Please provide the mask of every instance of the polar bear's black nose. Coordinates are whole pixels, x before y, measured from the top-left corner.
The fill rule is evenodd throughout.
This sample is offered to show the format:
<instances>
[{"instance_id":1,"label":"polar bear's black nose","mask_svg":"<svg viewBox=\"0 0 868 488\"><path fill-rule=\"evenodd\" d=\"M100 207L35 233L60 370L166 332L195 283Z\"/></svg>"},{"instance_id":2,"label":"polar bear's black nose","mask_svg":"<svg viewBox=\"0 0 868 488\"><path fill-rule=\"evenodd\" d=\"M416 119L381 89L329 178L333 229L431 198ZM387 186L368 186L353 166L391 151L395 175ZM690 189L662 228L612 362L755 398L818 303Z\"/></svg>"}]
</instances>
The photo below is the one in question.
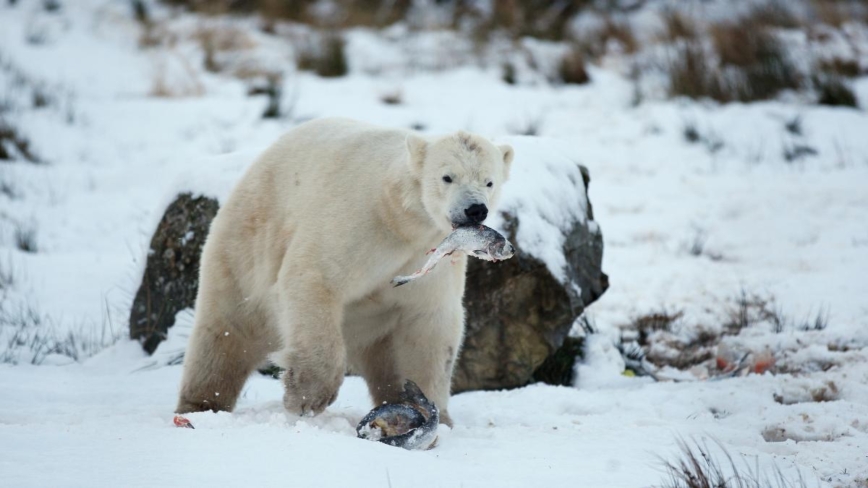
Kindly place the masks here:
<instances>
[{"instance_id":1,"label":"polar bear's black nose","mask_svg":"<svg viewBox=\"0 0 868 488\"><path fill-rule=\"evenodd\" d=\"M488 210L485 204L473 204L465 210L465 215L470 219L472 223L477 224L481 223L487 218Z\"/></svg>"}]
</instances>

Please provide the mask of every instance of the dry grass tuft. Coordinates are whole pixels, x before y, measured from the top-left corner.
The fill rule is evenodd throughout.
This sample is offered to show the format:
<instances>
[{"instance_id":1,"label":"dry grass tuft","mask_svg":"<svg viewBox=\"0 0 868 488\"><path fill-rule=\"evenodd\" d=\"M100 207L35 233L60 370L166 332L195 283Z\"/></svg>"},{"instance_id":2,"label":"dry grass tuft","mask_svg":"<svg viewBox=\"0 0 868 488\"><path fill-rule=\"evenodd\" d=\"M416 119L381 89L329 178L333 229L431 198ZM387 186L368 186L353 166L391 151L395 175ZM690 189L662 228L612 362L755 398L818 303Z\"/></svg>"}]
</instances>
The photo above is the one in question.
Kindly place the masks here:
<instances>
[{"instance_id":1,"label":"dry grass tuft","mask_svg":"<svg viewBox=\"0 0 868 488\"><path fill-rule=\"evenodd\" d=\"M720 101L729 101L731 98L726 88L719 68L710 61L708 55L701 42L694 40L690 40L674 47L671 51L668 68L669 84L668 89L670 96L684 96L694 99L708 98Z\"/></svg>"},{"instance_id":2,"label":"dry grass tuft","mask_svg":"<svg viewBox=\"0 0 868 488\"><path fill-rule=\"evenodd\" d=\"M171 79L165 58L157 62L153 72L149 96L159 98L198 97L205 93L204 87L198 77L197 73L183 57L177 56L178 65L181 71Z\"/></svg>"},{"instance_id":3,"label":"dry grass tuft","mask_svg":"<svg viewBox=\"0 0 868 488\"><path fill-rule=\"evenodd\" d=\"M573 45L561 58L558 68L558 77L560 82L566 84L585 84L591 81L586 69L585 58L583 50L580 46Z\"/></svg>"},{"instance_id":4,"label":"dry grass tuft","mask_svg":"<svg viewBox=\"0 0 868 488\"><path fill-rule=\"evenodd\" d=\"M483 31L484 38L497 31L504 31L514 38L528 36L548 40L560 41L566 39L569 34L569 21L583 6L581 1L531 0L505 0L494 2L491 15L480 24L479 29Z\"/></svg>"},{"instance_id":5,"label":"dry grass tuft","mask_svg":"<svg viewBox=\"0 0 868 488\"><path fill-rule=\"evenodd\" d=\"M836 383L830 380L825 383L827 384L811 390L811 397L814 402L828 402L840 400L840 392Z\"/></svg>"},{"instance_id":6,"label":"dry grass tuft","mask_svg":"<svg viewBox=\"0 0 868 488\"><path fill-rule=\"evenodd\" d=\"M404 102L403 91L399 89L395 89L393 90L387 91L381 94L379 98L381 102L387 105L402 105Z\"/></svg>"},{"instance_id":7,"label":"dry grass tuft","mask_svg":"<svg viewBox=\"0 0 868 488\"><path fill-rule=\"evenodd\" d=\"M834 0L809 0L809 11L810 15L813 19L826 25L838 28L848 21L852 19L855 12L851 9L851 5L858 2L850 2Z\"/></svg>"},{"instance_id":8,"label":"dry grass tuft","mask_svg":"<svg viewBox=\"0 0 868 488\"><path fill-rule=\"evenodd\" d=\"M298 69L305 71L312 71L322 77L340 77L346 75L348 71L348 64L345 51L345 41L340 34L332 32L319 36L319 43L303 46L298 50L296 58Z\"/></svg>"},{"instance_id":9,"label":"dry grass tuft","mask_svg":"<svg viewBox=\"0 0 868 488\"><path fill-rule=\"evenodd\" d=\"M812 78L813 85L817 93L818 103L822 105L858 108L858 102L857 97L844 78L834 73L821 72L814 75Z\"/></svg>"},{"instance_id":10,"label":"dry grass tuft","mask_svg":"<svg viewBox=\"0 0 868 488\"><path fill-rule=\"evenodd\" d=\"M861 69L859 62L853 59L843 59L839 57L835 57L830 59L826 59L819 62L818 70L825 73L830 73L845 77L851 78L866 74L866 70Z\"/></svg>"},{"instance_id":11,"label":"dry grass tuft","mask_svg":"<svg viewBox=\"0 0 868 488\"><path fill-rule=\"evenodd\" d=\"M696 24L696 20L678 10L670 9L663 13L662 19L664 23L664 31L662 35L662 39L669 42L674 42L684 39L696 39L699 35L699 29Z\"/></svg>"},{"instance_id":12,"label":"dry grass tuft","mask_svg":"<svg viewBox=\"0 0 868 488\"><path fill-rule=\"evenodd\" d=\"M766 28L762 23L751 18L747 18L737 23L722 23L713 25L711 31L712 40L723 67L732 73L732 85L728 88L734 100L747 101L770 99L783 90L801 88L802 76L789 59L784 47L771 31Z\"/></svg>"},{"instance_id":13,"label":"dry grass tuft","mask_svg":"<svg viewBox=\"0 0 868 488\"><path fill-rule=\"evenodd\" d=\"M631 25L625 20L619 20L611 16L606 16L599 28L593 29L578 36L577 42L586 56L591 59L598 59L608 53L613 46L622 53L630 54L638 51L638 42L633 32Z\"/></svg>"},{"instance_id":14,"label":"dry grass tuft","mask_svg":"<svg viewBox=\"0 0 868 488\"><path fill-rule=\"evenodd\" d=\"M780 28L793 29L801 27L803 24L792 9L789 2L782 0L767 0L755 4L747 15L756 24L768 27L776 27Z\"/></svg>"},{"instance_id":15,"label":"dry grass tuft","mask_svg":"<svg viewBox=\"0 0 868 488\"><path fill-rule=\"evenodd\" d=\"M15 224L14 236L16 248L27 253L36 253L38 249L36 238L36 228L35 223L27 224L19 222Z\"/></svg>"},{"instance_id":16,"label":"dry grass tuft","mask_svg":"<svg viewBox=\"0 0 868 488\"><path fill-rule=\"evenodd\" d=\"M745 462L741 469L722 444L716 443L723 458L719 460L706 443L695 441L691 444L680 438L678 444L681 456L674 461L662 460L668 479L656 487L662 488L805 488L806 485L800 474L797 480L786 479L779 469L775 468L773 476L764 475L756 468L752 468Z\"/></svg>"},{"instance_id":17,"label":"dry grass tuft","mask_svg":"<svg viewBox=\"0 0 868 488\"><path fill-rule=\"evenodd\" d=\"M56 321L29 304L22 304L17 307L10 306L8 302L0 301L0 340L0 364L15 364L28 363L36 365L41 364L48 356L63 356L75 361L89 357L116 342L120 337L120 330L115 330L107 311L100 330L90 324L81 324L77 327L66 327L64 332L59 332Z\"/></svg>"},{"instance_id":18,"label":"dry grass tuft","mask_svg":"<svg viewBox=\"0 0 868 488\"><path fill-rule=\"evenodd\" d=\"M621 326L622 341L625 345L634 342L636 346L641 347L647 361L659 367L668 366L683 370L702 364L712 367L711 359L719 353L719 346L725 337L740 335L745 329L763 327L772 332L797 331L804 332L824 330L828 325L830 313L822 307L815 314L809 314L801 320L784 314L775 304L773 298L768 298L742 290L725 311L722 320L714 327L698 323L686 323L680 310L669 310L663 307L658 310L634 318L628 323ZM775 374L792 370L790 366L775 364L771 372Z\"/></svg>"},{"instance_id":19,"label":"dry grass tuft","mask_svg":"<svg viewBox=\"0 0 868 488\"><path fill-rule=\"evenodd\" d=\"M231 26L200 26L193 34L193 38L197 41L204 53L204 66L207 71L212 72L222 72L225 66L217 60L220 53L247 50L256 46L248 34L242 30Z\"/></svg>"},{"instance_id":20,"label":"dry grass tuft","mask_svg":"<svg viewBox=\"0 0 868 488\"><path fill-rule=\"evenodd\" d=\"M39 164L43 162L32 150L28 139L18 132L18 130L0 115L0 162L5 162L18 160L22 160L30 163Z\"/></svg>"},{"instance_id":21,"label":"dry grass tuft","mask_svg":"<svg viewBox=\"0 0 868 488\"><path fill-rule=\"evenodd\" d=\"M707 98L723 102L738 101L746 102L773 98L784 90L797 90L803 86L803 77L789 58L784 46L769 28L768 20L757 14L756 9L751 15L738 20L713 24L709 30L712 51L708 51L699 39L688 39L675 44L669 66L670 96L685 96L696 99Z\"/></svg>"},{"instance_id":22,"label":"dry grass tuft","mask_svg":"<svg viewBox=\"0 0 868 488\"><path fill-rule=\"evenodd\" d=\"M288 20L310 24L320 27L337 28L361 26L381 28L406 18L412 4L412 0L336 0L332 2L334 8L328 10L328 13L319 13L313 7L317 0L162 0L167 3L178 5L203 14L216 15L231 13L249 14L254 13L260 14L264 20L265 30L271 29L275 20Z\"/></svg>"},{"instance_id":23,"label":"dry grass tuft","mask_svg":"<svg viewBox=\"0 0 868 488\"><path fill-rule=\"evenodd\" d=\"M507 84L511 85L515 85L517 83L516 74L516 69L514 63L508 62L502 65L501 79Z\"/></svg>"}]
</instances>

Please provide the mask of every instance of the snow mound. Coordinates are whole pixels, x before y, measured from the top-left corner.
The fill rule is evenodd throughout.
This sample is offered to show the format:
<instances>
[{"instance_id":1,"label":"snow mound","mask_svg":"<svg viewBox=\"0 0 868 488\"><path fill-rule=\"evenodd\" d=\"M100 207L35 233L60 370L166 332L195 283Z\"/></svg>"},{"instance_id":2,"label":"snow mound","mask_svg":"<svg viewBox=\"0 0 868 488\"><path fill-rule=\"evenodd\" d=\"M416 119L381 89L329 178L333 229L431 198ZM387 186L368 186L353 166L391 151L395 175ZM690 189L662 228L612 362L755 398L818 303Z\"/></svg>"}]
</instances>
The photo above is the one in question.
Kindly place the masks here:
<instances>
[{"instance_id":1,"label":"snow mound","mask_svg":"<svg viewBox=\"0 0 868 488\"><path fill-rule=\"evenodd\" d=\"M588 203L578 159L561 140L528 136L495 137L495 142L511 144L515 152L515 158L511 168L510 178L504 186L498 210L488 225L503 232L505 221L503 217L504 212L518 219L516 243L520 249L545 263L552 275L560 282L566 284L567 280L566 272L567 262L563 251L566 235L575 223L586 224Z\"/></svg>"}]
</instances>

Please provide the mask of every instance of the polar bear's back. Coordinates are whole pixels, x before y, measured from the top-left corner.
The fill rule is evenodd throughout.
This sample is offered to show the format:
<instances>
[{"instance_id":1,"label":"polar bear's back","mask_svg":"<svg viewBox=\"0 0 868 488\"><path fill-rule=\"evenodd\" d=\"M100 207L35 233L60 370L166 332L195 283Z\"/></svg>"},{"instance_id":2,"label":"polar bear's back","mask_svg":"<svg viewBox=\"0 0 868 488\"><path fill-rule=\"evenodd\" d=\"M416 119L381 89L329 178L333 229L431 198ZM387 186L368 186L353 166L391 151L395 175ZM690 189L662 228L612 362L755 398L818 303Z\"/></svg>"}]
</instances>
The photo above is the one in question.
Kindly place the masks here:
<instances>
[{"instance_id":1,"label":"polar bear's back","mask_svg":"<svg viewBox=\"0 0 868 488\"><path fill-rule=\"evenodd\" d=\"M341 266L344 255L357 255L360 243L376 244L384 227L379 220L385 181L401 165L409 171L406 131L384 128L346 119L329 118L316 120L300 125L283 136L253 163L236 187L214 221L209 241L226 251L225 259L233 275L250 279L245 288L262 289L272 283L285 253L290 246L310 249L328 247L330 254L327 266L336 268L327 274L346 272L346 266ZM231 249L244 249L240 253Z\"/></svg>"},{"instance_id":2,"label":"polar bear's back","mask_svg":"<svg viewBox=\"0 0 868 488\"><path fill-rule=\"evenodd\" d=\"M333 205L334 201L322 202L323 199L333 200L337 199L354 205L363 204L383 185L383 179L394 164L406 164L406 131L383 128L347 119L330 118L315 120L301 125L283 136L259 158L250 170L249 176L268 179L254 182L257 188L262 189L264 184L276 185L274 196L284 203L290 203L296 207L319 204L322 211L332 208L341 210Z\"/></svg>"}]
</instances>

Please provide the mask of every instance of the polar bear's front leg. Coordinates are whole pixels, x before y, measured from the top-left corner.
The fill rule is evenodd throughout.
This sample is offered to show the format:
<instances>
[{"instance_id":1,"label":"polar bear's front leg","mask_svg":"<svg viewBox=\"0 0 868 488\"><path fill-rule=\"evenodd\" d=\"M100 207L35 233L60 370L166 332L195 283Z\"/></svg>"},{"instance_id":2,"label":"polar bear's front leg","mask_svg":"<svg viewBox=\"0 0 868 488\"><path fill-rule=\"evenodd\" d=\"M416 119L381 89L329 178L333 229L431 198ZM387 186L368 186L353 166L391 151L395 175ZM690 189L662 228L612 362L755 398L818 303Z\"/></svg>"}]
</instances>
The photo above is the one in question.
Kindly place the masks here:
<instances>
[{"instance_id":1,"label":"polar bear's front leg","mask_svg":"<svg viewBox=\"0 0 868 488\"><path fill-rule=\"evenodd\" d=\"M342 319L343 307L334 292L317 280L303 279L296 276L281 285L280 307L281 325L285 348L273 357L274 361L285 369L283 380L285 388L284 404L287 411L300 415L314 415L321 412L336 399L338 391L343 381L346 365L346 353L340 328Z\"/></svg>"},{"instance_id":2,"label":"polar bear's front leg","mask_svg":"<svg viewBox=\"0 0 868 488\"><path fill-rule=\"evenodd\" d=\"M441 423L453 426L448 410L451 382L454 366L463 337L464 325L464 311L459 297L453 301L445 301L436 309L405 315L392 334L392 353L394 357L395 377L400 378L400 385L409 378L417 383L427 397L435 403L440 410Z\"/></svg>"}]
</instances>

